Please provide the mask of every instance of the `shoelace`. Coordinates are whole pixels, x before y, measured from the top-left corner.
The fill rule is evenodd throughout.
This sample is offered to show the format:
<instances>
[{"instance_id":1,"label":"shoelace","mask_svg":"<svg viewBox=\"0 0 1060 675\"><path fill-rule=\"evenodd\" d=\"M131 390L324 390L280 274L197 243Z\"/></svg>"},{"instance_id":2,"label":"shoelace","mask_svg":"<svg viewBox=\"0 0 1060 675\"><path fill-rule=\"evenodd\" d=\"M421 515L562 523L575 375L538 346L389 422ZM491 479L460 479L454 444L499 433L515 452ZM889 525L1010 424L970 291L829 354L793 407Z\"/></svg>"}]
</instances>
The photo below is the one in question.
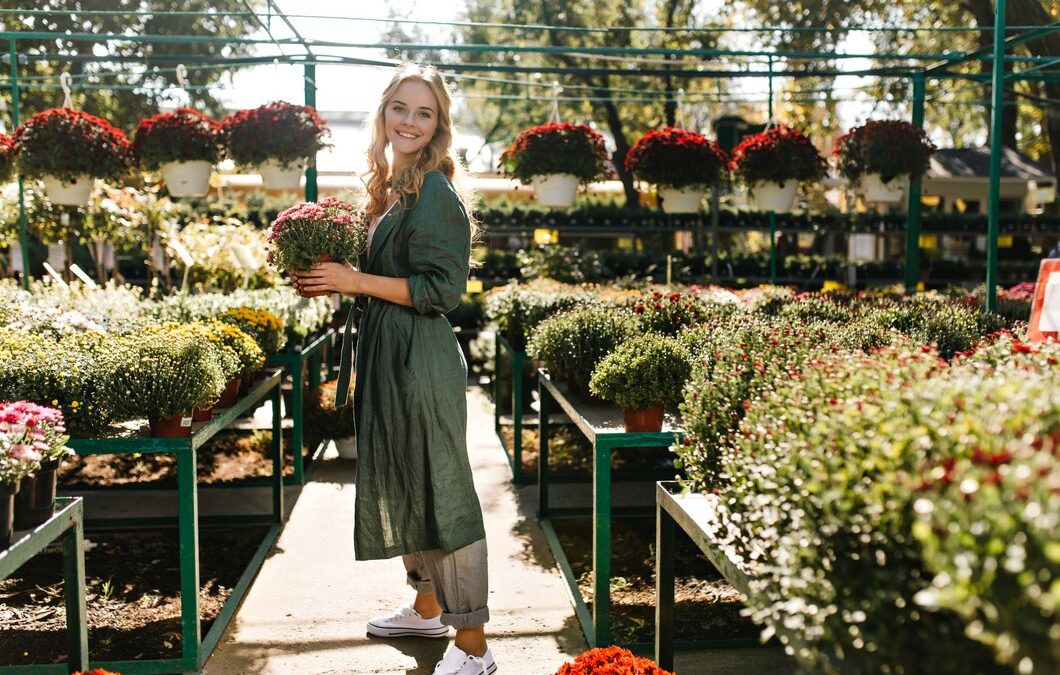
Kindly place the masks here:
<instances>
[{"instance_id":1,"label":"shoelace","mask_svg":"<svg viewBox=\"0 0 1060 675\"><path fill-rule=\"evenodd\" d=\"M482 668L481 675L489 675L485 663L484 657L476 657L466 654L464 662L460 664L462 669L463 665L466 664L468 660L474 661L478 661ZM434 673L437 674L442 673L441 669L443 662L439 662L436 666Z\"/></svg>"}]
</instances>

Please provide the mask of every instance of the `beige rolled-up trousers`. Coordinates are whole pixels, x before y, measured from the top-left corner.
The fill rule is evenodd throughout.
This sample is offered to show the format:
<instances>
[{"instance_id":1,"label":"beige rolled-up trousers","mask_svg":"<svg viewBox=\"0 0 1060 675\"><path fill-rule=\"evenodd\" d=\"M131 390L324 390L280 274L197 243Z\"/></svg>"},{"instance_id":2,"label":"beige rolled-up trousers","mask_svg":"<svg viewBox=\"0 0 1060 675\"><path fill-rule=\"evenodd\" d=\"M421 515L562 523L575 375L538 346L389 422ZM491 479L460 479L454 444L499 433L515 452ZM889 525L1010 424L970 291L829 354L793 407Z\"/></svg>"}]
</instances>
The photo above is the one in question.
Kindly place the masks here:
<instances>
[{"instance_id":1,"label":"beige rolled-up trousers","mask_svg":"<svg viewBox=\"0 0 1060 675\"><path fill-rule=\"evenodd\" d=\"M439 549L426 550L401 556L407 572L407 583L419 593L434 593L443 610L440 621L459 630L480 627L489 620L488 597L487 549L485 538L450 552Z\"/></svg>"}]
</instances>

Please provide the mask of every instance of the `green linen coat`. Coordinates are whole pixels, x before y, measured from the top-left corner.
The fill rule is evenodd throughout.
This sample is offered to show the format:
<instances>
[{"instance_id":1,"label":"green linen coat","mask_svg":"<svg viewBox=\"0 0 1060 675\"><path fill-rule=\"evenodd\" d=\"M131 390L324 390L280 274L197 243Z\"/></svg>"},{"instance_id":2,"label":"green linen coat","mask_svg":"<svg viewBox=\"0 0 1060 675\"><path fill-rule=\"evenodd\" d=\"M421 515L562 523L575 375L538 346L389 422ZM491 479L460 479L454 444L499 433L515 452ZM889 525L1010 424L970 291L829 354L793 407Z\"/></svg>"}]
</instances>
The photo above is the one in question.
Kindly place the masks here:
<instances>
[{"instance_id":1,"label":"green linen coat","mask_svg":"<svg viewBox=\"0 0 1060 675\"><path fill-rule=\"evenodd\" d=\"M455 550L485 537L480 504L475 491L466 447L466 362L445 313L457 307L469 274L470 232L468 214L448 178L436 170L426 174L418 199L409 199L391 209L376 228L367 258L359 268L372 275L408 278L412 308L361 296L345 327L338 392L348 392L352 324L358 323L355 363L354 412L357 428L358 458L355 510L355 552L358 560L387 558L429 549Z\"/></svg>"}]
</instances>

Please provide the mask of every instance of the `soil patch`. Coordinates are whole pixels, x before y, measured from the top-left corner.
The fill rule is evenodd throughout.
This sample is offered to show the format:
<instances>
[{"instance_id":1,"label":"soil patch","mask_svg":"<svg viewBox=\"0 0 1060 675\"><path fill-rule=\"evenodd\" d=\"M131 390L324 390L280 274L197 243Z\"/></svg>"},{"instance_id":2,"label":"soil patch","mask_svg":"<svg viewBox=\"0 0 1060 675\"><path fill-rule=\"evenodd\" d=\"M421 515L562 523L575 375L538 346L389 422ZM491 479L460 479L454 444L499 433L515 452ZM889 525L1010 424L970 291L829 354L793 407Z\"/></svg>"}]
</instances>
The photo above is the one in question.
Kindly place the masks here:
<instances>
[{"instance_id":1,"label":"soil patch","mask_svg":"<svg viewBox=\"0 0 1060 675\"><path fill-rule=\"evenodd\" d=\"M678 531L675 567L676 635L678 640L757 638L761 630L751 620L740 615L743 605L739 592L725 581L687 535ZM618 643L651 642L654 638L655 588L655 518L615 518L612 522L612 550L611 611L613 640ZM592 556L592 527L591 518L553 518L553 526L591 611L593 591Z\"/></svg>"},{"instance_id":2,"label":"soil patch","mask_svg":"<svg viewBox=\"0 0 1060 675\"><path fill-rule=\"evenodd\" d=\"M63 462L58 477L59 487L67 489L138 483L152 483L164 488L176 486L177 458L172 454L146 454L92 455L71 457ZM272 474L271 430L251 431L222 431L197 451L197 472L199 485L234 483L250 479L270 478ZM288 476L293 474L291 432L284 431L284 474ZM303 457L307 458L318 445L321 439L306 428L303 445Z\"/></svg>"},{"instance_id":3,"label":"soil patch","mask_svg":"<svg viewBox=\"0 0 1060 675\"><path fill-rule=\"evenodd\" d=\"M179 592L179 548L176 528L154 532L90 533L86 538L86 570L89 643L91 660L125 660L179 658L181 654L181 622ZM46 550L0 584L0 666L57 663L66 660L66 629L61 552ZM200 530L200 598L202 634L206 634L269 528L261 526L231 528L204 528Z\"/></svg>"}]
</instances>

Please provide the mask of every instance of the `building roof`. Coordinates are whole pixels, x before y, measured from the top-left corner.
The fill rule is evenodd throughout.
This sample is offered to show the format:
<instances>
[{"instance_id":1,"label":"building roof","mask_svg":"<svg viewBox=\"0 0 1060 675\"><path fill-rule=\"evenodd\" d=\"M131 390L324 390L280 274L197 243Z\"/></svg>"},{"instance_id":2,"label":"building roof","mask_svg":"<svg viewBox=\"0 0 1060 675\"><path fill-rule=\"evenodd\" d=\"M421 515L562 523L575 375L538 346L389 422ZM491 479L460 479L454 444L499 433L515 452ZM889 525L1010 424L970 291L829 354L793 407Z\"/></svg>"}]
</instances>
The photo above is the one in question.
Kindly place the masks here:
<instances>
[{"instance_id":1,"label":"building roof","mask_svg":"<svg viewBox=\"0 0 1060 675\"><path fill-rule=\"evenodd\" d=\"M955 149L937 149L931 159L927 177L936 178L989 178L990 148L973 148ZM1050 181L1055 178L1053 172L1043 165L1035 162L1025 155L1008 148L1003 148L1001 164L1001 177L1006 178L1015 178L1025 180L1043 180Z\"/></svg>"}]
</instances>

